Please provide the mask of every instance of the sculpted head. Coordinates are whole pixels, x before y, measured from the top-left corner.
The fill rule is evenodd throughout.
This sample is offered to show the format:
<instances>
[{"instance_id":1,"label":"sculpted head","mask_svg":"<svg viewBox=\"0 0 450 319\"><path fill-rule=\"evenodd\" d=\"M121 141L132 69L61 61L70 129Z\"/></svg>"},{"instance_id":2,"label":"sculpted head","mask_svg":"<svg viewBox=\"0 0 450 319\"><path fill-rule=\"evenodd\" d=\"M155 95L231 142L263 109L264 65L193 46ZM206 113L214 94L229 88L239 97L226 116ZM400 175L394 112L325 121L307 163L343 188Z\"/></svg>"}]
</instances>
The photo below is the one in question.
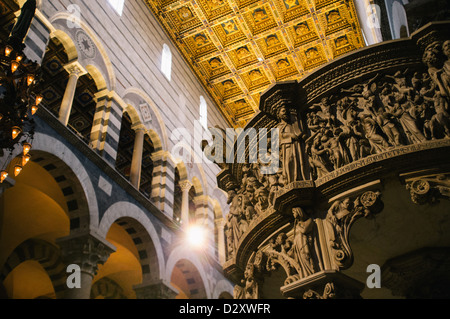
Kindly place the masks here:
<instances>
[{"instance_id":1,"label":"sculpted head","mask_svg":"<svg viewBox=\"0 0 450 319\"><path fill-rule=\"evenodd\" d=\"M282 106L278 109L277 113L277 117L280 121L284 121L289 123L290 122L290 118L288 110L286 106Z\"/></svg>"},{"instance_id":2,"label":"sculpted head","mask_svg":"<svg viewBox=\"0 0 450 319\"><path fill-rule=\"evenodd\" d=\"M442 54L440 51L440 47L439 42L434 42L427 47L423 55L423 62L429 66L430 67L437 67L440 61L440 57Z\"/></svg>"},{"instance_id":3,"label":"sculpted head","mask_svg":"<svg viewBox=\"0 0 450 319\"><path fill-rule=\"evenodd\" d=\"M446 40L443 44L442 48L443 52L448 59L450 59L450 40Z\"/></svg>"}]
</instances>

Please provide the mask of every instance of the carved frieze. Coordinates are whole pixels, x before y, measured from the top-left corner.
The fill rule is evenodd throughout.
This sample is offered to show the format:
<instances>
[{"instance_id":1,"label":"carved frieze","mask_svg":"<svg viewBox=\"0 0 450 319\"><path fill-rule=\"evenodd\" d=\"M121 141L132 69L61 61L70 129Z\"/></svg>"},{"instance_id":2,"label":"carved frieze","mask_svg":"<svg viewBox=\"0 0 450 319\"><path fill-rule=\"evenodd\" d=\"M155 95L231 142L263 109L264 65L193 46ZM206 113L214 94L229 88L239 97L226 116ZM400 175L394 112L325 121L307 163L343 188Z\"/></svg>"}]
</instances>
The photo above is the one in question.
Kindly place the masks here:
<instances>
[{"instance_id":1,"label":"carved frieze","mask_svg":"<svg viewBox=\"0 0 450 319\"><path fill-rule=\"evenodd\" d=\"M418 204L432 203L441 198L448 198L450 191L449 175L445 169L445 159L450 149L450 41L435 36L424 37L416 44L418 36L406 42L407 48L394 48L390 43L349 56L342 57L341 63L333 63L299 82L289 81L274 85L260 97L260 113L248 123L247 129L259 130L256 136L235 141L234 150L245 149L245 155L235 155L234 162L220 167L224 170L219 175L219 186L228 192L231 205L225 228L227 262L224 268L238 284L235 294L240 298L261 298L264 291L264 278L275 272L284 271L286 277L281 292L287 298L312 298L316 299L358 297L362 289L360 284L341 276L341 271L351 268L354 260L350 239L350 230L360 218L373 218L384 209L380 191L386 175L398 174L410 192L413 201ZM242 162L256 144L266 137L277 141L279 148L279 169L268 174L262 174L263 161ZM340 20L335 13L329 15L329 27L339 27ZM346 47L348 38L335 38L336 49ZM278 129L278 135L269 134L270 129ZM274 155L269 147L266 154Z\"/></svg>"}]
</instances>

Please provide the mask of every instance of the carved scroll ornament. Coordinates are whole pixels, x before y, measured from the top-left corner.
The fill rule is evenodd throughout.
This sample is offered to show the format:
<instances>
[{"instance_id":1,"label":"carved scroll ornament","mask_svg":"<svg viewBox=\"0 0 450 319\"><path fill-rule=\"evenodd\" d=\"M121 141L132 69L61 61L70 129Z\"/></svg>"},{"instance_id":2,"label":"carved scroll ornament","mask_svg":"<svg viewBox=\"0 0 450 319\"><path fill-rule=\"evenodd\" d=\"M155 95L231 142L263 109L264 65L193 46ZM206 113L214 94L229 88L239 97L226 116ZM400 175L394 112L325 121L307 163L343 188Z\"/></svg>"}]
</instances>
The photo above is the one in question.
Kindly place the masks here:
<instances>
[{"instance_id":1,"label":"carved scroll ornament","mask_svg":"<svg viewBox=\"0 0 450 319\"><path fill-rule=\"evenodd\" d=\"M338 200L333 203L327 214L326 223L328 226L327 233L331 250L333 251L334 259L340 269L345 269L351 266L353 262L353 253L349 243L349 234L351 228L357 220L363 217L370 218L379 213L380 213L384 206L381 200L381 194L378 192L369 191L355 198L346 198L342 200Z\"/></svg>"}]
</instances>

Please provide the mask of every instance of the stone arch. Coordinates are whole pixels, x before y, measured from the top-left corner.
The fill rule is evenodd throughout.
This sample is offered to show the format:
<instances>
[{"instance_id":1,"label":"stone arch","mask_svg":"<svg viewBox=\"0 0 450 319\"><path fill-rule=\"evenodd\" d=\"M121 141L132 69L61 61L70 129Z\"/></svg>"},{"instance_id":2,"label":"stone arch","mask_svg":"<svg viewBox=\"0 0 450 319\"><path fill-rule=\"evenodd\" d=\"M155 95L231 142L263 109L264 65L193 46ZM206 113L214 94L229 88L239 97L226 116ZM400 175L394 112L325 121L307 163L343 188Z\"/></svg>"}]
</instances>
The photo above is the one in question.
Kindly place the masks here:
<instances>
[{"instance_id":1,"label":"stone arch","mask_svg":"<svg viewBox=\"0 0 450 319\"><path fill-rule=\"evenodd\" d=\"M72 231L83 231L97 229L99 222L99 218L97 200L95 190L91 181L90 176L76 155L64 144L58 140L50 136L40 133L36 133L31 154L33 156L32 160L43 166L45 162L46 169L65 190L67 188L69 216L74 219L71 223L71 227ZM71 197L77 195L82 196L77 200ZM40 162L38 158L42 158Z\"/></svg>"},{"instance_id":2,"label":"stone arch","mask_svg":"<svg viewBox=\"0 0 450 319\"><path fill-rule=\"evenodd\" d=\"M121 121L121 127L118 142L118 147L117 158L115 164L117 170L126 177L131 176L133 159L135 155L136 137L138 131L144 132L144 141L142 147L142 158L139 181L139 189L143 193L150 198L155 197L155 183L160 182L158 174L163 171L164 162L161 156L163 146L160 137L156 131L148 128L143 125L138 112L134 106L128 103L124 110Z\"/></svg>"},{"instance_id":3,"label":"stone arch","mask_svg":"<svg viewBox=\"0 0 450 319\"><path fill-rule=\"evenodd\" d=\"M58 29L54 29L50 34L50 38L56 38L60 41L64 48L66 52L68 57L68 61L70 62L78 60L78 53L75 45L73 41L67 33L63 31Z\"/></svg>"},{"instance_id":4,"label":"stone arch","mask_svg":"<svg viewBox=\"0 0 450 319\"><path fill-rule=\"evenodd\" d=\"M97 69L102 73L105 80L107 89L111 91L114 91L116 87L116 80L113 66L106 51L101 42L90 27L85 22L78 18L77 20L79 28L74 27L70 28L68 24L74 24L74 17L70 14L66 12L59 12L49 19L54 29L52 30L60 30L67 34L75 44L77 38L90 40L95 48L91 48L92 52L95 52L95 54L88 51L82 51L76 44L75 46L77 50L78 62L84 67L91 65L96 65ZM97 51L100 54L96 54Z\"/></svg>"},{"instance_id":5,"label":"stone arch","mask_svg":"<svg viewBox=\"0 0 450 319\"><path fill-rule=\"evenodd\" d=\"M58 184L64 195L65 202L67 207L67 213L70 218L71 232L84 231L89 230L89 215L85 213L88 211L88 203L82 187L77 177L70 167L53 154L37 150L32 150L30 153L33 162L39 165L47 171L55 180Z\"/></svg>"},{"instance_id":6,"label":"stone arch","mask_svg":"<svg viewBox=\"0 0 450 319\"><path fill-rule=\"evenodd\" d=\"M96 85L99 92L103 90L107 89L107 84L105 79L103 75L95 65L91 64L85 66L86 69L93 79Z\"/></svg>"},{"instance_id":7,"label":"stone arch","mask_svg":"<svg viewBox=\"0 0 450 319\"><path fill-rule=\"evenodd\" d=\"M188 247L184 245L180 245L172 251L167 261L166 266L166 275L165 279L168 283L172 281L172 274L174 269L178 267L180 261L187 261L190 265L191 269L189 270L196 269L198 272L198 276L200 277L203 284L204 294L206 299L211 299L211 290L209 286L209 282L207 278L205 269L203 265L197 256L197 254L193 253ZM175 287L176 285L171 284Z\"/></svg>"},{"instance_id":8,"label":"stone arch","mask_svg":"<svg viewBox=\"0 0 450 319\"><path fill-rule=\"evenodd\" d=\"M129 88L124 92L123 96L123 100L128 104L130 108L133 108L133 120L138 121L144 124L150 133L152 138L155 138L155 151L164 150L168 151L168 138L165 124L161 115L158 108L150 97L146 93L139 89L135 88ZM140 110L135 109L142 104L146 104L149 108L151 121L147 123L145 122Z\"/></svg>"},{"instance_id":9,"label":"stone arch","mask_svg":"<svg viewBox=\"0 0 450 319\"><path fill-rule=\"evenodd\" d=\"M152 223L143 211L135 205L127 202L118 202L109 207L103 216L99 228L99 233L104 239L112 225L117 222L130 231L128 232L133 239L138 250L145 253L146 258L139 258L143 269L143 280L154 281L164 277L165 273L164 260L164 255L158 233Z\"/></svg>"},{"instance_id":10,"label":"stone arch","mask_svg":"<svg viewBox=\"0 0 450 319\"><path fill-rule=\"evenodd\" d=\"M105 277L92 284L91 293L91 299L97 299L102 296L104 299L126 299L126 296L124 296L123 289L113 280L109 278Z\"/></svg>"},{"instance_id":11,"label":"stone arch","mask_svg":"<svg viewBox=\"0 0 450 319\"><path fill-rule=\"evenodd\" d=\"M208 202L212 207L214 215L214 220L219 220L223 218L223 211L221 203L216 199L209 196L208 197Z\"/></svg>"},{"instance_id":12,"label":"stone arch","mask_svg":"<svg viewBox=\"0 0 450 319\"><path fill-rule=\"evenodd\" d=\"M178 171L180 176L180 181L189 180L189 174L186 166L184 162L180 161L176 162L175 160L175 167Z\"/></svg>"},{"instance_id":13,"label":"stone arch","mask_svg":"<svg viewBox=\"0 0 450 319\"><path fill-rule=\"evenodd\" d=\"M221 280L215 285L212 297L212 299L229 299L231 296L231 300L233 298L234 288L229 281L223 280Z\"/></svg>"},{"instance_id":14,"label":"stone arch","mask_svg":"<svg viewBox=\"0 0 450 319\"><path fill-rule=\"evenodd\" d=\"M60 256L59 248L43 240L32 238L34 239L28 239L18 246L15 249L10 255L6 262L3 266L0 273L0 282L3 282L14 269L24 262L31 260L37 261L44 269L47 273L53 285L54 291L57 298L62 296L66 287L66 278L65 265Z\"/></svg>"}]
</instances>

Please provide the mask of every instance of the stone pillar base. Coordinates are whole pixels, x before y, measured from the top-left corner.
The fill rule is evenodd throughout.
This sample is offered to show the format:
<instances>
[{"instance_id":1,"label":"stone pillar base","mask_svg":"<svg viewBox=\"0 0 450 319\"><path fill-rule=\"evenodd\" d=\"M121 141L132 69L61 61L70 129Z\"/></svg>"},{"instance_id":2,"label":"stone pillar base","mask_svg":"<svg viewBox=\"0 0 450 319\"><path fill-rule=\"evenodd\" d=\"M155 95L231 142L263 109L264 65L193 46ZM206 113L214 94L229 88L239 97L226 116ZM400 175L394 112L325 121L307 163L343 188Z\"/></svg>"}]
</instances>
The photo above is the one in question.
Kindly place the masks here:
<instances>
[{"instance_id":1,"label":"stone pillar base","mask_svg":"<svg viewBox=\"0 0 450 319\"><path fill-rule=\"evenodd\" d=\"M365 286L360 282L334 270L326 270L291 283L285 286L281 287L281 291L284 296L291 299L361 299L360 295Z\"/></svg>"}]
</instances>

